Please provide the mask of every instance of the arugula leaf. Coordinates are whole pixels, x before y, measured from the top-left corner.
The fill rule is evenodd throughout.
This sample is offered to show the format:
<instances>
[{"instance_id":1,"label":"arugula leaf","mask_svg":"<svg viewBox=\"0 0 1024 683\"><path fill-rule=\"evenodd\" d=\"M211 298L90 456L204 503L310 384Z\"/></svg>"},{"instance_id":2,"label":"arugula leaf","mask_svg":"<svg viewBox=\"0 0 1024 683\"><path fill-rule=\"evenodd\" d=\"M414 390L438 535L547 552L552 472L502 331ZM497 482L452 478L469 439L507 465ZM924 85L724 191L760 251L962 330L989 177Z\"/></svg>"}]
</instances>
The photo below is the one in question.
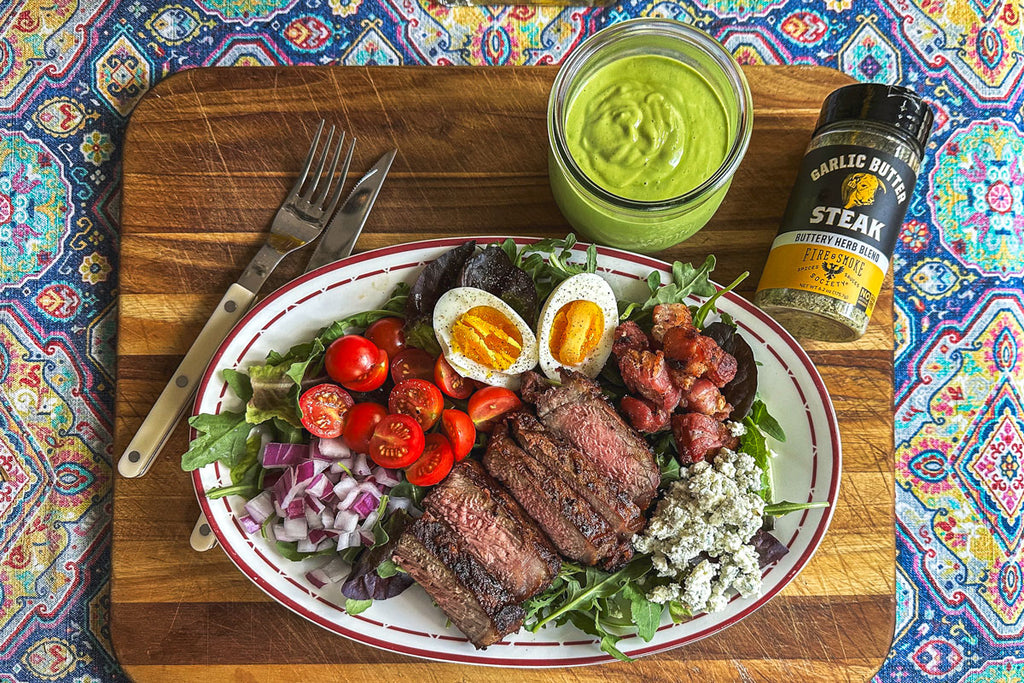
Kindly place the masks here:
<instances>
[{"instance_id":1,"label":"arugula leaf","mask_svg":"<svg viewBox=\"0 0 1024 683\"><path fill-rule=\"evenodd\" d=\"M523 246L513 258L512 251L513 245L507 240L501 245L515 265L528 273L534 281L539 299L544 300L556 286L569 277L582 273L596 273L597 263L597 252L596 245L592 244L587 248L585 261L581 264L571 260L576 253L573 249L577 241L574 233L568 233L564 239L550 238L542 239L534 243Z\"/></svg>"},{"instance_id":2,"label":"arugula leaf","mask_svg":"<svg viewBox=\"0 0 1024 683\"><path fill-rule=\"evenodd\" d=\"M351 615L357 615L367 610L372 604L374 600L355 600L348 598L345 603L345 611Z\"/></svg>"},{"instance_id":3,"label":"arugula leaf","mask_svg":"<svg viewBox=\"0 0 1024 683\"><path fill-rule=\"evenodd\" d=\"M252 387L249 378L245 373L229 368L222 369L222 375L234 394L244 402L248 402L252 396Z\"/></svg>"},{"instance_id":4,"label":"arugula leaf","mask_svg":"<svg viewBox=\"0 0 1024 683\"><path fill-rule=\"evenodd\" d=\"M770 455L764 435L753 420L749 413L742 421L747 430L740 438L738 450L751 456L761 472L761 488L757 494L767 503L771 503L773 497L770 470Z\"/></svg>"},{"instance_id":5,"label":"arugula leaf","mask_svg":"<svg viewBox=\"0 0 1024 683\"><path fill-rule=\"evenodd\" d=\"M262 445L262 437L257 431L252 434L246 439L246 447L244 455L230 468L230 477L233 484L241 484L246 483L253 484L258 474L259 464L258 456Z\"/></svg>"},{"instance_id":6,"label":"arugula leaf","mask_svg":"<svg viewBox=\"0 0 1024 683\"><path fill-rule=\"evenodd\" d=\"M200 414L189 419L189 424L201 434L190 443L190 448L182 455L181 468L186 471L191 471L216 461L220 461L232 467L246 453L246 441L252 426L246 422L243 413L227 411L217 414Z\"/></svg>"},{"instance_id":7,"label":"arugula leaf","mask_svg":"<svg viewBox=\"0 0 1024 683\"><path fill-rule=\"evenodd\" d=\"M700 268L695 268L690 264L677 261L673 263L671 280L662 286L660 273L654 270L648 277L649 298L642 303L626 305L620 313L620 321L632 320L638 321L647 317L655 306L660 304L685 303L688 296L693 295L709 297L715 295L718 290L708 277L716 265L715 257L709 254Z\"/></svg>"},{"instance_id":8,"label":"arugula leaf","mask_svg":"<svg viewBox=\"0 0 1024 683\"><path fill-rule=\"evenodd\" d=\"M725 294L731 291L744 280L750 273L745 271L741 274L728 286L717 291L706 300L697 310L693 315L693 325L699 329L703 329L705 320L709 313L716 310L716 306L717 300Z\"/></svg>"},{"instance_id":9,"label":"arugula leaf","mask_svg":"<svg viewBox=\"0 0 1024 683\"><path fill-rule=\"evenodd\" d=\"M810 509L817 509L830 507L828 501L822 501L798 503L787 501L778 502L769 504L764 507L764 514L768 516L782 516L792 512Z\"/></svg>"},{"instance_id":10,"label":"arugula leaf","mask_svg":"<svg viewBox=\"0 0 1024 683\"><path fill-rule=\"evenodd\" d=\"M689 609L684 606L678 600L672 600L668 603L670 616L674 624L682 623L692 618L692 614Z\"/></svg>"},{"instance_id":11,"label":"arugula leaf","mask_svg":"<svg viewBox=\"0 0 1024 683\"><path fill-rule=\"evenodd\" d=\"M781 442L786 442L786 437L784 431L775 418L770 415L764 402L760 400L755 400L751 407L748 417L763 433Z\"/></svg>"},{"instance_id":12,"label":"arugula leaf","mask_svg":"<svg viewBox=\"0 0 1024 683\"><path fill-rule=\"evenodd\" d=\"M627 583L622 587L621 596L629 601L632 620L637 628L637 635L646 642L650 642L655 634L660 623L664 605L647 600L645 594L634 583Z\"/></svg>"}]
</instances>

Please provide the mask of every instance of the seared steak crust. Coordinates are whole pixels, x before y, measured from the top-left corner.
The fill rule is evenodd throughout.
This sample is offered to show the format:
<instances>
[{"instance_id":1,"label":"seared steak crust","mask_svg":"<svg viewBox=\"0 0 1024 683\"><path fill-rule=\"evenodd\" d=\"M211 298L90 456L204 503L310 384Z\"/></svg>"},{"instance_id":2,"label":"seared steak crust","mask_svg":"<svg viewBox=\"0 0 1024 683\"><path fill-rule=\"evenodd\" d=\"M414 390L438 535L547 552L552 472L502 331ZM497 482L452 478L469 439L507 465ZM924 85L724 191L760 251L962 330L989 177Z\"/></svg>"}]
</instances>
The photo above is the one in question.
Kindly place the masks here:
<instances>
[{"instance_id":1,"label":"seared steak crust","mask_svg":"<svg viewBox=\"0 0 1024 683\"><path fill-rule=\"evenodd\" d=\"M525 614L520 604L514 601L514 597L467 551L458 535L428 512L413 524L401 537L393 559L416 580L458 628L479 648L484 648L521 627Z\"/></svg>"},{"instance_id":2,"label":"seared steak crust","mask_svg":"<svg viewBox=\"0 0 1024 683\"><path fill-rule=\"evenodd\" d=\"M546 589L559 571L561 561L552 545L515 499L490 476L477 461L467 459L457 464L447 478L423 500L423 507L435 517L442 519L462 538L468 550L513 596L516 601L522 601Z\"/></svg>"}]
</instances>

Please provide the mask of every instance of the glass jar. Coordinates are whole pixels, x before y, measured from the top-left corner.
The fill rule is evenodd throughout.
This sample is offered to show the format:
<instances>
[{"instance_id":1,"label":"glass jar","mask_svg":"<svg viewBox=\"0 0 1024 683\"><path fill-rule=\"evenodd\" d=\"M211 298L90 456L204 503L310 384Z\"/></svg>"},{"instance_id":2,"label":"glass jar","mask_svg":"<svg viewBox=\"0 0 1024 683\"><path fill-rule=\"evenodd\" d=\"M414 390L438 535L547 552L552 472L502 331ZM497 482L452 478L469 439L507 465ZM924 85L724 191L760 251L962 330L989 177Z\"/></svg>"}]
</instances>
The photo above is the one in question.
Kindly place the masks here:
<instances>
[{"instance_id":1,"label":"glass jar","mask_svg":"<svg viewBox=\"0 0 1024 683\"><path fill-rule=\"evenodd\" d=\"M880 84L856 84L838 89L825 100L753 301L795 336L825 341L854 341L866 331L912 195L934 117L930 107L919 95L905 88Z\"/></svg>"},{"instance_id":2,"label":"glass jar","mask_svg":"<svg viewBox=\"0 0 1024 683\"><path fill-rule=\"evenodd\" d=\"M721 44L703 32L671 19L641 18L618 23L595 34L567 57L556 77L548 100L547 123L549 143L549 180L556 203L573 228L588 239L608 245L643 252L659 251L686 239L703 227L717 210L747 149L752 127L752 104L748 84L738 64ZM647 81L662 91L653 95L657 107L661 100L677 101L682 109L704 103L721 111L724 131L698 119L692 129L681 126L640 140L640 145L617 147L617 155L632 154L645 145L644 153L666 154L660 144L668 136L677 138L682 160L663 173L666 188L681 187L679 192L665 197L637 198L586 171L576 155L587 153L568 136L568 118L577 97L593 95L587 88L615 70L617 61L647 57L617 64L643 67L647 65L684 69L692 89L673 91L677 81L665 82L648 75ZM721 162L702 171L689 164L691 152L701 154L713 137L721 139ZM624 68L624 78L603 85L614 88L629 84L631 96L647 106L652 96L643 94L643 84L634 87L634 73ZM627 99L628 115L621 108L613 111L611 117L636 115L634 101ZM650 117L636 128L644 136Z\"/></svg>"}]
</instances>

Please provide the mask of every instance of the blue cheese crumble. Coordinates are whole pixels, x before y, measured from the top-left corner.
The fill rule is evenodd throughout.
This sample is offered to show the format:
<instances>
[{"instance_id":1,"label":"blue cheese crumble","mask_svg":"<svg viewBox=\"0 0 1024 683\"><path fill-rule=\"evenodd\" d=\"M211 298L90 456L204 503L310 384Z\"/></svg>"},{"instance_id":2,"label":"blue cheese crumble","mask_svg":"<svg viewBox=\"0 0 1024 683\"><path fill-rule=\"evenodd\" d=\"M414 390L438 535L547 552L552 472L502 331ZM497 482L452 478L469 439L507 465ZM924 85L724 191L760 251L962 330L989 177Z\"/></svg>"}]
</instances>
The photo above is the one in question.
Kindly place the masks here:
<instances>
[{"instance_id":1,"label":"blue cheese crumble","mask_svg":"<svg viewBox=\"0 0 1024 683\"><path fill-rule=\"evenodd\" d=\"M671 583L655 587L647 596L649 600L660 603L677 600L692 613L721 611L728 604L730 591L734 590L744 597L760 595L761 575L757 553L750 541L762 524L764 501L757 493L761 487L760 471L751 456L723 448L714 458L714 464L704 461L682 469L680 480L673 483L659 504L646 529L632 539L636 550L651 554L654 568L659 576L672 578Z\"/></svg>"}]
</instances>

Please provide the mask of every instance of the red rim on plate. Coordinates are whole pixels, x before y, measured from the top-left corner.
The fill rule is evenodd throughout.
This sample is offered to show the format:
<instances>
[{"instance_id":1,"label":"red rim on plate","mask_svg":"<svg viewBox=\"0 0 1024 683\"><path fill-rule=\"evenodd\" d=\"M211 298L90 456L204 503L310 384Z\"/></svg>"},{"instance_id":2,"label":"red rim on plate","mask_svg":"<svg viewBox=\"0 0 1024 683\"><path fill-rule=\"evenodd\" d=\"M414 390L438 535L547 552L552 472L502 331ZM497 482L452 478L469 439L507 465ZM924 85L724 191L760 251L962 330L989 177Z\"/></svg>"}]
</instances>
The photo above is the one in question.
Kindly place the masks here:
<instances>
[{"instance_id":1,"label":"red rim on plate","mask_svg":"<svg viewBox=\"0 0 1024 683\"><path fill-rule=\"evenodd\" d=\"M221 547L242 573L278 602L307 619L335 633L384 650L435 660L498 666L531 667L571 666L616 661L599 649L598 641L566 625L556 631L569 637L564 641L520 642L511 637L485 650L477 650L456 630L428 632L374 619L374 607L360 615L347 615L341 605L324 598L313 588L280 568L295 564L255 544L244 532L228 498L206 499L203 471L210 471L214 477L227 476L226 470L216 463L191 473L198 500ZM807 534L802 553L794 561L787 557L763 571L765 591L759 598L730 603L743 605L725 618L702 614L683 624L664 624L650 645L633 636L622 639L619 648L632 657L664 651L695 641L727 628L760 608L792 581L814 554L829 525L837 500L841 468L841 447L835 411L820 375L800 345L771 318L740 296L729 293L722 299L743 312L734 318L755 349L769 352L786 371L806 411L812 452L810 491L815 490L818 464L827 468L829 508L803 512L790 538L781 540L791 549L799 536ZM466 238L450 238L407 243L366 252L319 268L279 288L247 313L222 343L203 376L192 412L197 414L210 391L216 391L217 411L221 408L227 392L227 384L214 379L221 367L235 367L264 331L288 313L331 290L380 275L419 267L423 259L401 258L425 250L439 251L465 243ZM627 279L646 279L645 268L670 273L671 265L657 259L607 247L598 247L598 255L637 267L631 272L598 267L601 272ZM294 290L311 281L360 264L365 266L354 276L332 281L328 278L323 287L293 301ZM225 353L244 330L253 335L233 359L225 360ZM247 330L251 322L273 307L281 310L258 330ZM594 653L559 656L559 649L591 645ZM422 644L382 638L381 634L422 639ZM772 346L762 335L766 331L776 336L782 347ZM478 237L477 243L501 242L502 237ZM812 403L823 411L817 420L811 414ZM240 534L242 546L236 548L230 534ZM515 238L520 245L536 242L537 238ZM831 457L831 462L818 460L823 448ZM814 526L805 525L812 511L817 520ZM803 387L795 374L801 373L809 386ZM575 251L585 251L587 244L576 244ZM524 647L539 650L525 657ZM783 354L796 361L787 365ZM686 631L677 637L667 631ZM823 423L821 432L816 431L816 422ZM298 598L289 591L302 591ZM780 563L790 565L782 571ZM544 628L539 635L553 630Z\"/></svg>"}]
</instances>

